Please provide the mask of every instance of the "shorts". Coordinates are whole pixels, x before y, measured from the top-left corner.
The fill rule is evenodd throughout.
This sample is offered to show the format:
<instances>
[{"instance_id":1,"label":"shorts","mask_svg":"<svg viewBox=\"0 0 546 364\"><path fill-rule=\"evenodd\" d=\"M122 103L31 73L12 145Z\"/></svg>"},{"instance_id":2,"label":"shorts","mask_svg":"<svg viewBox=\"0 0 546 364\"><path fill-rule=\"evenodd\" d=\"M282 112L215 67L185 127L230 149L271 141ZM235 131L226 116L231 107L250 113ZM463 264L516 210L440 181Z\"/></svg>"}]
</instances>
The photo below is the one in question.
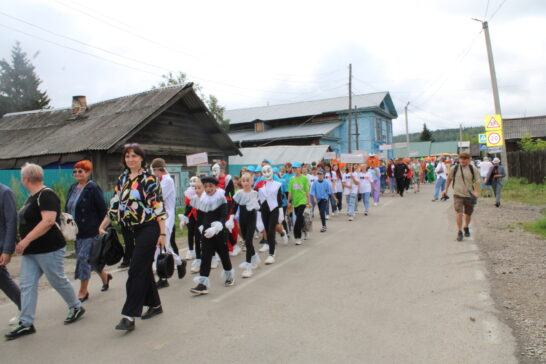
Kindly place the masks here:
<instances>
[{"instance_id":1,"label":"shorts","mask_svg":"<svg viewBox=\"0 0 546 364\"><path fill-rule=\"evenodd\" d=\"M473 212L474 208L474 204L472 204L471 199L468 197L462 197L455 195L454 196L454 208L457 213L463 213L463 211L465 215L471 216Z\"/></svg>"}]
</instances>

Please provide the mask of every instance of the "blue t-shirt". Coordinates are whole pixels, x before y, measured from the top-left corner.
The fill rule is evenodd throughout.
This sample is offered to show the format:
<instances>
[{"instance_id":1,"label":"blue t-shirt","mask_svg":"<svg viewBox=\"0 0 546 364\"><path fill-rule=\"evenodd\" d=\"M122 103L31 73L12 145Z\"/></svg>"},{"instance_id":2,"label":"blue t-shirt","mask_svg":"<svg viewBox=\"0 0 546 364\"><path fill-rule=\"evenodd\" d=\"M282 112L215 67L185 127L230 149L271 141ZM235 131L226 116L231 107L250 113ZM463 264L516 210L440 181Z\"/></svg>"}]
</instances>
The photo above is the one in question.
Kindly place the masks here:
<instances>
[{"instance_id":1,"label":"blue t-shirt","mask_svg":"<svg viewBox=\"0 0 546 364\"><path fill-rule=\"evenodd\" d=\"M317 180L312 183L310 194L316 197L317 200L325 199L327 200L331 194L332 192L330 183L324 179L321 181Z\"/></svg>"}]
</instances>

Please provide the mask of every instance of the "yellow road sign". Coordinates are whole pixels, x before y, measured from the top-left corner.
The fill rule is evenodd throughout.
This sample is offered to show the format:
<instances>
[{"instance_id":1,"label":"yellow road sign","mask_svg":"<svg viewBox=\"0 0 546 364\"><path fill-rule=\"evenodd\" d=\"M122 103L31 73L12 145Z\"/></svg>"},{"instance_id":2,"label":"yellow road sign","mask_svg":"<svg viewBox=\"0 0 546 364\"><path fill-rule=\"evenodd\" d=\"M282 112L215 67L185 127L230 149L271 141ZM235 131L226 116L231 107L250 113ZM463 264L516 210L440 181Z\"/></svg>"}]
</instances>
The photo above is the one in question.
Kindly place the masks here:
<instances>
[{"instance_id":1,"label":"yellow road sign","mask_svg":"<svg viewBox=\"0 0 546 364\"><path fill-rule=\"evenodd\" d=\"M486 133L487 141L486 140L487 147L499 147L504 145L502 131L500 130L496 130L498 131L489 131Z\"/></svg>"},{"instance_id":2,"label":"yellow road sign","mask_svg":"<svg viewBox=\"0 0 546 364\"><path fill-rule=\"evenodd\" d=\"M485 116L485 128L486 132L498 130L502 130L502 120L501 116L497 114L498 115L489 115Z\"/></svg>"}]
</instances>

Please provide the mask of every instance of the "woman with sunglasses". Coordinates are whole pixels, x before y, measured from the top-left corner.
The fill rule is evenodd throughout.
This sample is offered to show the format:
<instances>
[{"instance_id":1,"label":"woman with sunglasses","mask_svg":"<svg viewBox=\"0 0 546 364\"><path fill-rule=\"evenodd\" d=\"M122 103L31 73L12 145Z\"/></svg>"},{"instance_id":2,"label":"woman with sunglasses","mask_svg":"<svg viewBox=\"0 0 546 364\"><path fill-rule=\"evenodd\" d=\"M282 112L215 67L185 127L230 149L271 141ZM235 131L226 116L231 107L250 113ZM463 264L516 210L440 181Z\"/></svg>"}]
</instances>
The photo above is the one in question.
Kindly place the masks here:
<instances>
[{"instance_id":1,"label":"woman with sunglasses","mask_svg":"<svg viewBox=\"0 0 546 364\"><path fill-rule=\"evenodd\" d=\"M97 235L99 226L106 214L107 208L103 197L103 193L99 186L90 178L92 173L93 166L91 162L87 160L82 160L74 165L73 175L76 181L70 188L66 200L65 211L73 216L78 228L78 232L75 243L75 248L77 259L75 273L75 279L80 281L80 286L78 297L82 303L89 298L88 286L92 268L88 261L94 238ZM97 273L101 276L103 285L101 291L106 291L109 287L109 282L112 278L112 276L103 271Z\"/></svg>"},{"instance_id":2,"label":"woman with sunglasses","mask_svg":"<svg viewBox=\"0 0 546 364\"><path fill-rule=\"evenodd\" d=\"M130 331L135 328L135 317L140 317L144 320L149 319L163 312L152 269L156 247L165 248L166 236L165 220L167 216L163 201L161 186L159 180L147 170L144 150L136 143L125 145L122 152L122 161L124 170L115 187L115 193L110 203L109 213L104 219L99 228L100 234L106 234L105 228L110 224L112 220L133 231L135 243L130 264L126 286L126 299L121 313L123 318L115 328L119 330ZM143 305L148 307L147 313L142 314Z\"/></svg>"}]
</instances>

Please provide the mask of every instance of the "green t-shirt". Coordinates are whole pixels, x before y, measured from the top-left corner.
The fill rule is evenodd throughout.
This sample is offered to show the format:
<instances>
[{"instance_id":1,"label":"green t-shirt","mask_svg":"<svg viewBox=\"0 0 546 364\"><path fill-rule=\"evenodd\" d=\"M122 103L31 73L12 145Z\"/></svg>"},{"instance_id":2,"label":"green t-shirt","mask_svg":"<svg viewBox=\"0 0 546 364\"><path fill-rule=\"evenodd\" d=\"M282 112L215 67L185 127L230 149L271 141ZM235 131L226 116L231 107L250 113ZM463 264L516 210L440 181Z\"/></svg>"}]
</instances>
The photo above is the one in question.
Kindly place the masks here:
<instances>
[{"instance_id":1,"label":"green t-shirt","mask_svg":"<svg viewBox=\"0 0 546 364\"><path fill-rule=\"evenodd\" d=\"M310 189L308 177L301 175L298 177L294 176L290 179L289 184L288 190L291 195L292 199L292 203L294 207L302 205L306 205L308 203L307 198L307 193Z\"/></svg>"}]
</instances>

